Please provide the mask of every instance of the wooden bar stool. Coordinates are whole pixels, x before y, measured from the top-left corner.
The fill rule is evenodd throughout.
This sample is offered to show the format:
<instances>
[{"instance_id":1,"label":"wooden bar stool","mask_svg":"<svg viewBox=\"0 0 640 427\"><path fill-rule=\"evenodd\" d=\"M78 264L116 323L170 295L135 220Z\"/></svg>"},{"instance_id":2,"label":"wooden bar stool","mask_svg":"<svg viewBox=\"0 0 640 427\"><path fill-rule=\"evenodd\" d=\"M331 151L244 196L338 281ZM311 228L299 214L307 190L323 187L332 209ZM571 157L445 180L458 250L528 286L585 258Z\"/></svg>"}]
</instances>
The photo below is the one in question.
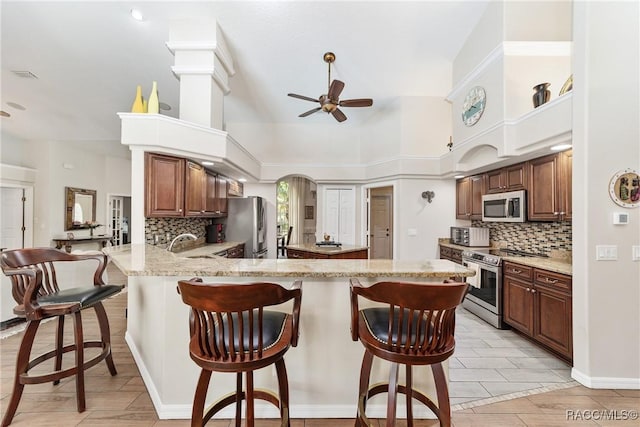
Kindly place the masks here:
<instances>
[{"instance_id":1,"label":"wooden bar stool","mask_svg":"<svg viewBox=\"0 0 640 427\"><path fill-rule=\"evenodd\" d=\"M356 427L372 425L365 413L368 399L375 395L388 392L386 427L395 426L397 393L406 395L407 417L407 427L413 427L412 398L416 399L429 407L438 418L441 426L451 426L450 406L447 383L441 363L453 354L455 346L454 334L455 322L455 310L465 297L469 285L465 283L447 283L443 284L392 282L380 282L368 287L363 287L357 279L351 279L351 332L353 341L360 340L365 348L360 377ZM438 405L412 386L412 365L430 365L435 381ZM388 383L369 385L374 355L392 363ZM388 305L359 310L358 297ZM406 365L406 385L398 385L398 364Z\"/></svg>"},{"instance_id":2,"label":"wooden bar stool","mask_svg":"<svg viewBox=\"0 0 640 427\"><path fill-rule=\"evenodd\" d=\"M11 423L16 412L25 384L36 384L52 381L55 386L61 379L76 375L76 395L78 412L83 412L85 408L84 371L104 360L112 376L118 374L112 359L108 318L101 301L120 292L124 286L104 284L102 277L107 265L107 256L103 254L89 255L75 255L51 248L30 248L5 251L0 254L0 265L5 275L11 279L13 296L18 305L13 310L15 314L27 320L27 325L17 354L16 369L11 399L1 423L3 427ZM84 287L76 287L60 290L57 281L55 263L70 263L94 259L98 263L92 278ZM40 322L51 317L58 317L55 348L31 360L31 352ZM101 335L100 341L84 341L83 334L81 311L91 307L95 310ZM66 314L73 315L74 325L74 344L63 346L64 320ZM29 370L51 358L55 358L53 371L37 375L30 375ZM75 351L75 366L62 370L62 354ZM101 348L101 353L89 360L84 360L84 352L85 348Z\"/></svg>"},{"instance_id":3,"label":"wooden bar stool","mask_svg":"<svg viewBox=\"0 0 640 427\"><path fill-rule=\"evenodd\" d=\"M202 368L194 396L191 426L202 426L224 407L236 404L236 426L240 427L242 401L246 400L246 426L254 427L254 399L266 400L280 409L281 426L290 426L288 384L284 356L289 347L297 345L301 299L301 281L296 281L290 290L272 283L228 284L217 283L205 284L198 278L178 282L178 290L184 303L191 307L189 349L192 360ZM237 373L236 392L220 399L209 407L205 414L204 407L208 385L213 371ZM279 389L279 397L267 390L253 390L253 371L275 363ZM263 308L284 303L293 299L293 308L291 314ZM242 392L243 372L246 372L246 387Z\"/></svg>"}]
</instances>

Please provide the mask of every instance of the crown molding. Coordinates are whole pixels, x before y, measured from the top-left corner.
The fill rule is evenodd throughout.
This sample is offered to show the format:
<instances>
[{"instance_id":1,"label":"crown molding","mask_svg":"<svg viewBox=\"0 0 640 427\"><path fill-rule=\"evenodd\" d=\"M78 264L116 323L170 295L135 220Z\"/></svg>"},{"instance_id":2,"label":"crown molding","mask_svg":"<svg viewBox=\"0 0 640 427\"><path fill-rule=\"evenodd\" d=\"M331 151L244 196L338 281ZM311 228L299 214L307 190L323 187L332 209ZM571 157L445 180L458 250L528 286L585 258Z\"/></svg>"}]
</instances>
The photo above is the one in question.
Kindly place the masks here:
<instances>
[{"instance_id":1,"label":"crown molding","mask_svg":"<svg viewBox=\"0 0 640 427\"><path fill-rule=\"evenodd\" d=\"M231 76L235 74L235 70L233 65L233 61L228 51L222 44L214 42L186 41L167 41L165 44L171 53L175 56L175 52L179 50L186 51L213 51L215 55L225 69L226 72Z\"/></svg>"},{"instance_id":2,"label":"crown molding","mask_svg":"<svg viewBox=\"0 0 640 427\"><path fill-rule=\"evenodd\" d=\"M223 92L226 95L230 93L230 88L227 83L227 78L217 69L213 67L193 67L175 66L171 67L172 72L176 75L179 80L182 75L210 75Z\"/></svg>"}]
</instances>

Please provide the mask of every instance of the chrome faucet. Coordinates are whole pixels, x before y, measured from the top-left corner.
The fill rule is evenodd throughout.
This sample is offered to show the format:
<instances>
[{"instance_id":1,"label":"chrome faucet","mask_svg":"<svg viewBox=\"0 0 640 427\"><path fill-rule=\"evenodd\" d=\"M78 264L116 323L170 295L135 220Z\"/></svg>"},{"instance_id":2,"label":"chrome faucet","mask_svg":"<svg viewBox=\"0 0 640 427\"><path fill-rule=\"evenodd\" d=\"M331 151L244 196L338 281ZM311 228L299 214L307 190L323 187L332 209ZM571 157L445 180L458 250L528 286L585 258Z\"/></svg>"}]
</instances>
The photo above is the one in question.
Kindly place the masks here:
<instances>
[{"instance_id":1,"label":"chrome faucet","mask_svg":"<svg viewBox=\"0 0 640 427\"><path fill-rule=\"evenodd\" d=\"M193 234L189 233L185 233L179 235L172 239L166 249L167 251L171 252L173 247L177 240L187 237L193 239L193 240L197 240L197 236Z\"/></svg>"}]
</instances>

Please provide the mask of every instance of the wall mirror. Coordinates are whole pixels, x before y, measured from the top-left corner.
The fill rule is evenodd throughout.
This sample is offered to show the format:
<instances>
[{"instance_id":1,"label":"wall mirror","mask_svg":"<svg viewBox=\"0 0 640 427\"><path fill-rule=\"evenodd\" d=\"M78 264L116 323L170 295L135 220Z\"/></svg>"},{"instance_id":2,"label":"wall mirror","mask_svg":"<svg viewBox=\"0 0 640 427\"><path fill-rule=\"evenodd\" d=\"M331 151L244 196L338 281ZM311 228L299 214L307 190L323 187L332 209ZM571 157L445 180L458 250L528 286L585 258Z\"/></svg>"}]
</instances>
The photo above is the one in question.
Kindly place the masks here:
<instances>
[{"instance_id":1,"label":"wall mirror","mask_svg":"<svg viewBox=\"0 0 640 427\"><path fill-rule=\"evenodd\" d=\"M96 190L91 190L69 187L65 187L66 193L65 198L66 202L65 213L65 231L79 229L88 229L90 224L95 222L96 218Z\"/></svg>"}]
</instances>

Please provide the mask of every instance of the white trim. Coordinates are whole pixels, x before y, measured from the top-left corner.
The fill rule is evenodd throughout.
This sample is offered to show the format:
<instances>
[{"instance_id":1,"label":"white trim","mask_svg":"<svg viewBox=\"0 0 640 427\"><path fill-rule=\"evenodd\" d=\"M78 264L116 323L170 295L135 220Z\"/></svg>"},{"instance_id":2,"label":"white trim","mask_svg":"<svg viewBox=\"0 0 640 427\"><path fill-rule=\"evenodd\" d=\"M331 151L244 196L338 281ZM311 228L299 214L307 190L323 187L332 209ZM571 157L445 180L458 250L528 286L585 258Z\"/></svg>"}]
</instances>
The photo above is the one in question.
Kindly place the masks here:
<instances>
[{"instance_id":1,"label":"white trim","mask_svg":"<svg viewBox=\"0 0 640 427\"><path fill-rule=\"evenodd\" d=\"M225 80L227 80L224 74L220 72L217 68L213 67L198 67L176 66L175 65L171 67L172 72L178 77L179 81L182 75L210 75L223 92L226 95L230 93L230 88Z\"/></svg>"},{"instance_id":2,"label":"white trim","mask_svg":"<svg viewBox=\"0 0 640 427\"><path fill-rule=\"evenodd\" d=\"M225 69L227 73L231 76L235 74L233 63L230 55L222 43L212 42L190 41L167 41L165 44L171 53L174 55L176 50L196 51L213 51L215 55L219 60Z\"/></svg>"},{"instance_id":3,"label":"white trim","mask_svg":"<svg viewBox=\"0 0 640 427\"><path fill-rule=\"evenodd\" d=\"M640 378L628 378L606 377L592 377L585 374L573 367L571 371L571 377L586 387L593 389L625 389L640 390Z\"/></svg>"}]
</instances>

